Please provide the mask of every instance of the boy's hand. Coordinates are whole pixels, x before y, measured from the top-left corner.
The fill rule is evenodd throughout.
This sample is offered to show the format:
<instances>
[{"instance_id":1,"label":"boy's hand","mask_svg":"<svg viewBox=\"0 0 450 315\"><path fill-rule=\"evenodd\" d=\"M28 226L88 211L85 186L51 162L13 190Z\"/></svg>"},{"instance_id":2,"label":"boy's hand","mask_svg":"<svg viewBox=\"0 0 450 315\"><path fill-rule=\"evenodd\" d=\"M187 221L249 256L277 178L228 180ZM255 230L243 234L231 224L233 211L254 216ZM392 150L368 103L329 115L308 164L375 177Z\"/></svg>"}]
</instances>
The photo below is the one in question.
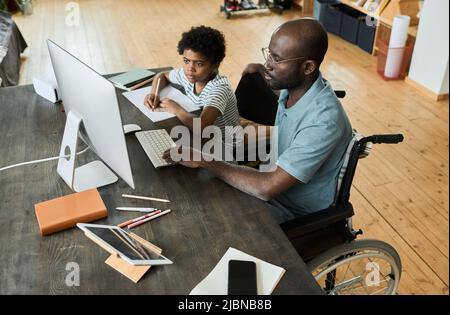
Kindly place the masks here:
<instances>
[{"instance_id":1,"label":"boy's hand","mask_svg":"<svg viewBox=\"0 0 450 315\"><path fill-rule=\"evenodd\" d=\"M157 95L156 98L154 93L150 93L145 97L144 104L147 107L152 110L158 107L160 103L159 97Z\"/></svg>"},{"instance_id":2,"label":"boy's hand","mask_svg":"<svg viewBox=\"0 0 450 315\"><path fill-rule=\"evenodd\" d=\"M256 73L260 72L259 73L263 74L265 69L263 64L258 63L251 63L247 65L242 74L242 76L246 75L247 74Z\"/></svg>"},{"instance_id":3,"label":"boy's hand","mask_svg":"<svg viewBox=\"0 0 450 315\"><path fill-rule=\"evenodd\" d=\"M181 108L181 106L177 103L170 99L166 98L162 100L161 100L158 108L153 108L153 111L163 112L167 112L176 115L177 113Z\"/></svg>"}]
</instances>

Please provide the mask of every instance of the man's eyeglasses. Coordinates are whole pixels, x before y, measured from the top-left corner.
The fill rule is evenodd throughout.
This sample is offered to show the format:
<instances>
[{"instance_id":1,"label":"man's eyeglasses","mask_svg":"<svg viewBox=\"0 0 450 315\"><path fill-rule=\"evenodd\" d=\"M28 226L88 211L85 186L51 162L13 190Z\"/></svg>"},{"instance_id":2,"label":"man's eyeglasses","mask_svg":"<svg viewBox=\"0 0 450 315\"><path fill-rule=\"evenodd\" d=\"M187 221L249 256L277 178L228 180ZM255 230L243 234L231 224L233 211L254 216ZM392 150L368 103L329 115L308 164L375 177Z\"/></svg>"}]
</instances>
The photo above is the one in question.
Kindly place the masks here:
<instances>
[{"instance_id":1,"label":"man's eyeglasses","mask_svg":"<svg viewBox=\"0 0 450 315\"><path fill-rule=\"evenodd\" d=\"M266 62L269 62L274 64L278 64L291 61L303 59L311 59L308 57L300 57L287 59L283 59L279 57L275 56L275 58L271 53L268 47L264 48L262 48L262 53L264 58Z\"/></svg>"}]
</instances>

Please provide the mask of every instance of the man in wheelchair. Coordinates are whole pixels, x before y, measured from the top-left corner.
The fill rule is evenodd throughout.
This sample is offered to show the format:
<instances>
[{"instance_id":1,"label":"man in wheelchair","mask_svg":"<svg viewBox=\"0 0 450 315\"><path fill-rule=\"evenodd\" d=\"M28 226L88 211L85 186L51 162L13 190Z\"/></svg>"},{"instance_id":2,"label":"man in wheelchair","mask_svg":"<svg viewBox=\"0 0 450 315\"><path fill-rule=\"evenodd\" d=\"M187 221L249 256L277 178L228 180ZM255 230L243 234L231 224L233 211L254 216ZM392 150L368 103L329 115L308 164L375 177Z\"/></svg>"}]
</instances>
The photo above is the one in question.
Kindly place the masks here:
<instances>
[{"instance_id":1,"label":"man in wheelchair","mask_svg":"<svg viewBox=\"0 0 450 315\"><path fill-rule=\"evenodd\" d=\"M322 76L319 69L328 48L327 34L317 21L308 18L285 22L272 35L269 46L263 49L265 64L249 64L236 91L240 115L255 124L274 125L278 142L278 157L274 171L262 172L250 167L218 161L202 161L182 160L179 164L194 168L201 167L207 169L235 188L269 202L272 214L307 264L315 278L327 294L395 294L401 274L401 261L395 249L385 242L367 239L354 241L361 231L354 231L351 224L353 208L349 200L351 186L358 160L366 154L372 143L397 143L403 140L403 135L376 135L364 138L353 132L348 118L339 100L345 93L334 91L329 83Z\"/></svg>"},{"instance_id":2,"label":"man in wheelchair","mask_svg":"<svg viewBox=\"0 0 450 315\"><path fill-rule=\"evenodd\" d=\"M275 170L271 172L261 172L249 167L234 165L219 161L181 161L180 163L189 167L204 167L229 184L251 195L270 202L273 206L271 211L276 220L280 223L326 208L333 203L339 171L342 165L345 151L352 136L352 128L345 112L328 81L323 79L319 69L328 48L328 40L327 35L320 23L312 19L300 19L284 23L273 34L268 48L262 50L266 60L265 64L250 64L244 72L249 73L259 72L272 90L279 90L278 110L275 121L278 131L278 157Z\"/></svg>"}]
</instances>

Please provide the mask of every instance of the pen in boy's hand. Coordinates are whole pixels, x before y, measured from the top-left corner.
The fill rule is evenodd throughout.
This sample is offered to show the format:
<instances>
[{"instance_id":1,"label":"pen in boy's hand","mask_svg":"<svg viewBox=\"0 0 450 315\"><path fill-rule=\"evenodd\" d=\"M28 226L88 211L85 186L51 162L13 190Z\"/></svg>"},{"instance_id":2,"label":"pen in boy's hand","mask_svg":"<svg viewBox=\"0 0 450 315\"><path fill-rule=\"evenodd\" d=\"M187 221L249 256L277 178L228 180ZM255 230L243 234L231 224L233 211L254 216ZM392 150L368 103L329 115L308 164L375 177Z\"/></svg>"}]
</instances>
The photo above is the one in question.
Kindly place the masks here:
<instances>
[{"instance_id":1,"label":"pen in boy's hand","mask_svg":"<svg viewBox=\"0 0 450 315\"><path fill-rule=\"evenodd\" d=\"M160 81L161 81L160 77L158 77L156 85L155 94L153 101L152 108L154 108L158 107L159 104L158 99L159 89Z\"/></svg>"}]
</instances>

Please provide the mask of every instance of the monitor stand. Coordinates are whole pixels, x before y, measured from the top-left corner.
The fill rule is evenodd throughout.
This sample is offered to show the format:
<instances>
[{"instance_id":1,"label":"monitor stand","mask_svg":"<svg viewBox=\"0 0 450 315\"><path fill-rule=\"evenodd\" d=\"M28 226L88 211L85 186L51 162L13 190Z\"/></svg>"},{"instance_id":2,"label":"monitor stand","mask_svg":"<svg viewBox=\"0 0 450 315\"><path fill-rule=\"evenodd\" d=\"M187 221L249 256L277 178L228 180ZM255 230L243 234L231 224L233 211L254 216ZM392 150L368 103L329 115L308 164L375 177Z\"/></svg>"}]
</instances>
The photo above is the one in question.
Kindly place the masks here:
<instances>
[{"instance_id":1,"label":"monitor stand","mask_svg":"<svg viewBox=\"0 0 450 315\"><path fill-rule=\"evenodd\" d=\"M78 192L93 188L100 187L114 183L118 181L118 177L102 162L97 160L75 168L77 155L78 136L80 125L82 121L81 117L72 111L70 111L67 116L63 138L60 151L60 156L65 156L70 155L70 157L64 158L60 158L57 167L57 172L72 190Z\"/></svg>"}]
</instances>

